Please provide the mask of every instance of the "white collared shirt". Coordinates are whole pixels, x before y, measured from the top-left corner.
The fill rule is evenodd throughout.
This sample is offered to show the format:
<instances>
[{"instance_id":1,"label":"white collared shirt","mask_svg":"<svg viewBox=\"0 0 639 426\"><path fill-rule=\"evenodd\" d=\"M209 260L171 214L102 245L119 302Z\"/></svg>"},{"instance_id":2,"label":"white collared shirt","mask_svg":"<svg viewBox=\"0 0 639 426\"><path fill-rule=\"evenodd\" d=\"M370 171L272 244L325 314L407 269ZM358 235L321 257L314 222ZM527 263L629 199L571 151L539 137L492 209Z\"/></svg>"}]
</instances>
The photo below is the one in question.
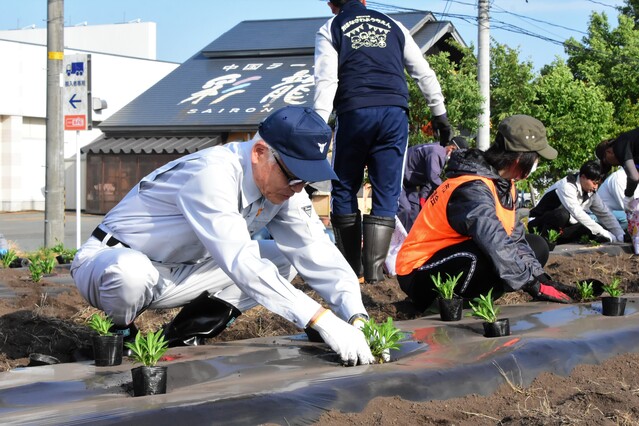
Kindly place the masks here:
<instances>
[{"instance_id":1,"label":"white collared shirt","mask_svg":"<svg viewBox=\"0 0 639 426\"><path fill-rule=\"evenodd\" d=\"M288 282L278 271L274 264L260 256L258 242L251 239L251 235L266 226L278 247L298 272L327 302L338 315L345 319L358 312L365 312L362 302L357 277L339 251L326 234L324 226L315 212L305 191L296 194L280 205L272 204L263 197L253 179L251 159L252 142L237 142L210 148L174 160L145 177L105 217L103 223L115 237L148 256L152 261L170 265L201 262L212 257L222 270L247 294L259 304L304 328L320 305Z\"/></svg>"},{"instance_id":2,"label":"white collared shirt","mask_svg":"<svg viewBox=\"0 0 639 426\"><path fill-rule=\"evenodd\" d=\"M546 192L555 191L561 203L570 214L570 223L575 224L580 223L590 230L594 235L606 235L607 231L611 232L614 236L623 235L623 231L615 217L601 200L596 192L584 194L578 174L573 184L569 181L568 176L554 183ZM596 222L588 215L587 211L591 212L598 218L602 225Z\"/></svg>"}]
</instances>

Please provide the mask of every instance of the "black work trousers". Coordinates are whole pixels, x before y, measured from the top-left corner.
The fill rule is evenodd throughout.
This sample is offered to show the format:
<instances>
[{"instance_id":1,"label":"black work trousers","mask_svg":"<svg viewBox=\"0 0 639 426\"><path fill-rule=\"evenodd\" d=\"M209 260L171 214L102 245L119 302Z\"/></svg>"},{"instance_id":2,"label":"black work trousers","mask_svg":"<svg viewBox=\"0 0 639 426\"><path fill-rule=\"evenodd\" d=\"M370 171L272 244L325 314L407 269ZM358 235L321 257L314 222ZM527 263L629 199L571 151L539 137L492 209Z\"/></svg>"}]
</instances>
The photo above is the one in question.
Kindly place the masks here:
<instances>
[{"instance_id":1,"label":"black work trousers","mask_svg":"<svg viewBox=\"0 0 639 426\"><path fill-rule=\"evenodd\" d=\"M552 210L550 210L528 222L528 231L533 232L535 231L547 239L549 230L554 230L561 233L556 242L558 244L565 244L579 242L584 235L590 240L601 242L608 242L607 238L595 235L586 227L580 223L574 224L570 224L570 214L565 207L560 206Z\"/></svg>"},{"instance_id":2,"label":"black work trousers","mask_svg":"<svg viewBox=\"0 0 639 426\"><path fill-rule=\"evenodd\" d=\"M437 252L422 266L414 270L409 275L398 275L397 279L402 290L408 295L418 310L424 311L437 300L438 294L431 277L440 274L442 279L457 276L461 271L462 274L455 289L455 294L470 300L483 294L484 296L492 287L493 291L493 298L496 299L504 293L504 286L491 261L471 239L443 249ZM533 250L536 257L542 266L547 262L549 254L548 244L540 236L532 234L526 234L526 240Z\"/></svg>"}]
</instances>

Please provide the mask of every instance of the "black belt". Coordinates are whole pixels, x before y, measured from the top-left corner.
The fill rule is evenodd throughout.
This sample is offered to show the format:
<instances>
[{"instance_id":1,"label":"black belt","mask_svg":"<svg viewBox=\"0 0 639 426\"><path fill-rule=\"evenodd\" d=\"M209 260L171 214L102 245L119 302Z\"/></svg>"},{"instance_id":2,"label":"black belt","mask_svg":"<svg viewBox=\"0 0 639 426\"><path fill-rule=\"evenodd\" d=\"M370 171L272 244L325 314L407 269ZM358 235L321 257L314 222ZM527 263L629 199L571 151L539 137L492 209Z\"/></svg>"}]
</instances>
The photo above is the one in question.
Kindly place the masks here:
<instances>
[{"instance_id":1,"label":"black belt","mask_svg":"<svg viewBox=\"0 0 639 426\"><path fill-rule=\"evenodd\" d=\"M101 241L103 242L107 235L107 233L97 226L92 233L91 235ZM122 244L124 246L128 248L130 248L128 245L111 236L106 242L106 246L112 247L118 244Z\"/></svg>"}]
</instances>

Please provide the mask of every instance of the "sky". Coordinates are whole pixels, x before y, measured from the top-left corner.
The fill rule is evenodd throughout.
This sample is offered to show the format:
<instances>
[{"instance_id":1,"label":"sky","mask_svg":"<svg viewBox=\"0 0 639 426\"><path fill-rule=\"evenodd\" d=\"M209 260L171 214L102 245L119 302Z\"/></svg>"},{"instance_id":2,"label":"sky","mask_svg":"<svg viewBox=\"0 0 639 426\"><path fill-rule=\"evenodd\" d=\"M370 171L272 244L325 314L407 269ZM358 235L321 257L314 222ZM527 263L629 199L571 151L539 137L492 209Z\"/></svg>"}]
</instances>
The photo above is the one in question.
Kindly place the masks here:
<instances>
[{"instance_id":1,"label":"sky","mask_svg":"<svg viewBox=\"0 0 639 426\"><path fill-rule=\"evenodd\" d=\"M330 10L324 0L63 0L65 27L81 24L96 25L122 23L139 19L144 22L155 22L157 26L157 60L182 63L225 32L244 20L278 19L312 17L331 17ZM556 56L566 59L561 43L570 37L581 40L586 34L589 19L593 11L606 13L612 27L616 27L618 13L614 7L622 5L624 0L490 0L491 37L500 43L520 51L519 60L531 60L536 70L552 62ZM386 13L408 10L424 10L432 12L437 20L451 21L467 45L477 46L477 0L368 0L368 6ZM27 27L46 28L47 0L0 0L0 30L18 29Z\"/></svg>"}]
</instances>

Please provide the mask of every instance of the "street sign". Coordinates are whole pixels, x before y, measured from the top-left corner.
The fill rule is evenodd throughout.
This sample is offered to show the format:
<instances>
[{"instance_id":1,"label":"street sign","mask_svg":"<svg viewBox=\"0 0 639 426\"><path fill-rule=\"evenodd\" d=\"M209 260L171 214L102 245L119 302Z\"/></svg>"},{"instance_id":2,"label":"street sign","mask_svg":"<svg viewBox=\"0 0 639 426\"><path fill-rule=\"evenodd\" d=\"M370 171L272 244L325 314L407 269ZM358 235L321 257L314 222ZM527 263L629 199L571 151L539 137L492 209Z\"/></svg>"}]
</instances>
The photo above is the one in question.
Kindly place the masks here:
<instances>
[{"instance_id":1,"label":"street sign","mask_svg":"<svg viewBox=\"0 0 639 426\"><path fill-rule=\"evenodd\" d=\"M91 110L90 106L91 92L91 58L89 54L76 54L74 55L65 55L64 59L63 78L64 83L63 92L62 106L64 126L64 130L74 130L78 131L91 129Z\"/></svg>"}]
</instances>

